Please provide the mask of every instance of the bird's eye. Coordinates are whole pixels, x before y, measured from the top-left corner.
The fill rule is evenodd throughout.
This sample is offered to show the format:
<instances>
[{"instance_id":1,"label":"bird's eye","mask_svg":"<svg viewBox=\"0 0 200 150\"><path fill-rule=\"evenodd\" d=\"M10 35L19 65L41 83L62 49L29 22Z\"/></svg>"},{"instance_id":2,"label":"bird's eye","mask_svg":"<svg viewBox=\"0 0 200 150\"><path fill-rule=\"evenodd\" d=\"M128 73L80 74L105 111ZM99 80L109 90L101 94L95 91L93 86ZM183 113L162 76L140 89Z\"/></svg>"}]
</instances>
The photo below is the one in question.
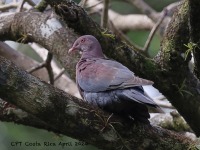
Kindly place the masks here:
<instances>
[{"instance_id":1,"label":"bird's eye","mask_svg":"<svg viewBox=\"0 0 200 150\"><path fill-rule=\"evenodd\" d=\"M84 43L85 41L85 39L83 39L82 38L81 43Z\"/></svg>"}]
</instances>

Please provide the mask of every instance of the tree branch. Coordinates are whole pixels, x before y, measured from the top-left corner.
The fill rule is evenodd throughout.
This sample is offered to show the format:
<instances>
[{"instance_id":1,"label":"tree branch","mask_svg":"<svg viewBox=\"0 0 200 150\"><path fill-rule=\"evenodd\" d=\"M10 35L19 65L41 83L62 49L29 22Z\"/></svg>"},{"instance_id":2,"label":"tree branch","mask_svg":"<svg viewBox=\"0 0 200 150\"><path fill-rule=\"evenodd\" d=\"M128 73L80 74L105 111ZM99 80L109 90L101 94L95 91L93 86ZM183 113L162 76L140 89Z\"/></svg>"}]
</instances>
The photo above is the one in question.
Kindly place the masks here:
<instances>
[{"instance_id":1,"label":"tree branch","mask_svg":"<svg viewBox=\"0 0 200 150\"><path fill-rule=\"evenodd\" d=\"M200 134L199 128L200 124L199 117L200 115L198 111L199 106L199 102L200 96L198 92L200 87L200 83L199 82L190 71L187 66L188 64L188 60L186 61L182 58L180 54L185 52L185 47L178 47L178 45L181 46L188 41L188 37L187 20L188 16L186 15L188 6L186 1L182 5L168 29L168 34L164 40L162 49L161 54L165 54L158 59L161 63L155 63L154 61L144 57L138 53L134 51L119 39L113 35L108 32L104 32L100 27L89 18L83 9L73 3L62 0L45 0L51 5L67 24L80 34L92 34L98 38L104 50L105 54L110 57L115 59L121 62L142 77L153 80L155 82L155 86L166 96L179 111L183 116L197 135ZM21 13L14 16L20 21L18 27L16 23L12 25L13 36L10 36L14 39L17 39L22 35L18 34L22 31L25 33L29 33L41 35L42 39L35 39L33 35L31 39L33 39L48 49L58 57L59 57L60 61L65 62L68 57L66 53L66 47L69 47L70 42L65 40L70 38L64 38L56 37L59 39L58 44L56 42L56 46L50 45L55 41L51 41L52 37L45 38L41 33L36 30L36 32L30 31L28 30L30 25L39 24L40 20L36 19L41 15L41 13L35 18L36 22L31 22L33 19L34 14L28 13L24 15L29 17L23 17L23 20L19 17ZM8 36L1 36L3 35L7 35L10 26L6 26L3 24L2 28L8 30L0 31L0 38L8 38ZM25 27L27 28L22 28L23 26L20 22L23 22L25 25L25 20L30 23ZM58 36L63 36L63 32L68 32L63 29L61 33L60 30L55 30L59 32ZM63 63L65 68L70 69L69 65L72 61L70 63L66 64ZM65 57L60 56L64 48ZM77 61L76 59L69 58L70 60ZM188 107L188 109L184 109L184 105ZM5 21L7 20L5 19L0 18ZM12 18L13 16L7 16ZM10 23L4 23L8 25ZM63 39L66 42L62 42ZM179 44L181 40L182 44ZM49 19L46 18L47 22ZM178 19L176 19L178 15ZM63 49L59 49L62 47ZM34 28L38 29L37 27Z\"/></svg>"},{"instance_id":2,"label":"tree branch","mask_svg":"<svg viewBox=\"0 0 200 150\"><path fill-rule=\"evenodd\" d=\"M160 17L160 14L157 12L146 3L142 0L126 0L128 1L136 7L144 14L145 14L155 22L157 22Z\"/></svg>"},{"instance_id":3,"label":"tree branch","mask_svg":"<svg viewBox=\"0 0 200 150\"><path fill-rule=\"evenodd\" d=\"M47 57L45 61L39 64L38 65L31 68L27 70L29 73L35 72L36 71L44 67L46 68L49 76L49 82L52 84L54 84L54 76L53 71L51 65L51 63L53 56L50 52L48 52Z\"/></svg>"},{"instance_id":4,"label":"tree branch","mask_svg":"<svg viewBox=\"0 0 200 150\"><path fill-rule=\"evenodd\" d=\"M77 31L81 34L91 34L96 36L99 40L103 48L105 53L109 56L121 62L139 75L145 78L153 80L155 82L155 86L165 95L180 112L197 135L200 134L199 128L200 124L200 121L197 121L200 115L198 111L199 104L198 101L200 98L198 91L200 87L199 82L190 72L187 66L187 63L184 63L184 59L175 58L181 62L176 66L170 66L174 60L174 51L169 54L170 47L165 50L163 49L164 55L172 58L164 57L165 59L158 60L165 63L164 69L160 69L159 65L135 52L135 54L127 45L122 42L117 38L108 33L104 33L100 27L96 24L88 17L83 9L73 3L68 2L60 0L48 2L55 7L57 13L65 19L66 23ZM41 21L48 23L48 21L55 21L51 19L53 18L47 19L48 15L38 18L38 15L43 15L40 13L28 13L19 13L14 16L10 15L7 17L13 17L18 20L12 24L12 35L12 39L17 39L21 36L20 32L23 31L22 33L31 34L31 40L39 43L45 47L51 52L55 54L73 77L75 72L74 70L77 60L67 55L67 51L66 47L69 47L73 41L67 36L71 37L67 31L59 26L60 28L56 31L60 34L51 34L55 36L48 35L48 38L42 34L41 30L32 31L32 28L39 29L46 24L40 24ZM4 19L5 23L3 26L4 31L0 36L2 38L6 39L5 33L10 33L6 31L10 31L9 24ZM182 34L177 34L177 32L185 33L189 30L181 30L177 29L177 31L172 27L172 32L168 32L178 35ZM190 106L191 110L187 109L186 111L178 102L177 99L181 101L185 106ZM179 38L177 43L183 42L183 44L187 43L188 39L184 42L181 35L181 40ZM26 24L26 22L30 22L26 27L22 28L24 26L20 23ZM70 39L71 43L68 41L63 43L66 39ZM173 73L169 68L174 67ZM169 40L172 41L172 37L168 36ZM185 19L187 19L187 15L186 17L179 17ZM180 15L183 15L180 8ZM181 47L182 52L185 48ZM42 38L38 38L39 34ZM177 42L175 38L173 42ZM54 45L50 44L52 43L57 43ZM191 121L191 113L193 118ZM183 3L182 7L183 6L187 7ZM140 71L145 69L145 72ZM185 23L180 22L181 25ZM21 17L23 14L26 16ZM177 22L173 21L172 24ZM189 104L188 102L194 102ZM18 33L16 36L15 32ZM67 18L63 16L68 16ZM77 36L72 36L73 38ZM191 109L196 107L196 109ZM174 93L172 97L172 93Z\"/></svg>"},{"instance_id":5,"label":"tree branch","mask_svg":"<svg viewBox=\"0 0 200 150\"><path fill-rule=\"evenodd\" d=\"M61 89L66 92L71 94L76 97L81 98L80 93L79 95L78 89L76 85L72 79L70 78L69 77L68 72L67 75L65 74L62 75L62 78L60 78L57 80L55 82L54 86L59 88L60 89ZM48 53L47 49L44 48L35 43L29 43L29 44L37 54L41 57L44 62L46 58L47 57L45 57ZM51 64L55 75L60 73L61 71L60 67L58 65L55 61L55 59L54 61L53 59Z\"/></svg>"},{"instance_id":6,"label":"tree branch","mask_svg":"<svg viewBox=\"0 0 200 150\"><path fill-rule=\"evenodd\" d=\"M26 70L34 66L37 66L39 63L23 54L18 51L17 51L13 49L5 43L1 42L0 43L0 56L6 57L5 58L10 60L16 64L16 65L25 70ZM80 97L78 90L74 82L71 80L65 75L62 76L62 77L55 81L55 82L54 86L59 88L66 92L70 93L70 94L75 96ZM45 68L38 70L31 74L39 78L44 81L48 82L49 80L48 76L46 75L48 74L46 69ZM58 75L59 70L53 66L56 75L57 73Z\"/></svg>"},{"instance_id":7,"label":"tree branch","mask_svg":"<svg viewBox=\"0 0 200 150\"><path fill-rule=\"evenodd\" d=\"M108 14L109 4L109 0L104 0L104 5L101 17L101 27L106 28L107 28L108 20Z\"/></svg>"},{"instance_id":8,"label":"tree branch","mask_svg":"<svg viewBox=\"0 0 200 150\"><path fill-rule=\"evenodd\" d=\"M74 59L74 57L68 55L68 50L77 37L77 36L73 31L66 27L61 24L54 16L50 14L46 14L38 12L20 12L22 13L11 14L0 16L0 21L2 24L2 28L0 28L0 39L3 40L9 39L12 40L25 43L30 42L34 42L38 43L47 49L52 53L55 54L58 59L63 66L66 66L66 69L72 77L75 77L75 73L74 69L76 64L76 59Z\"/></svg>"},{"instance_id":9,"label":"tree branch","mask_svg":"<svg viewBox=\"0 0 200 150\"><path fill-rule=\"evenodd\" d=\"M157 21L158 23L160 16L161 18L162 13L159 13L157 12L146 3L142 0L126 0L128 1L136 7L144 14L145 14L156 23ZM159 33L162 37L168 24L171 19L171 17L165 17L165 18L162 22L162 23L159 28ZM167 7L164 9L169 9L170 11L171 7L169 7L171 6Z\"/></svg>"},{"instance_id":10,"label":"tree branch","mask_svg":"<svg viewBox=\"0 0 200 150\"><path fill-rule=\"evenodd\" d=\"M51 131L56 133L60 133L59 130L57 130L47 124L43 121L39 119L32 115L31 115L24 111L18 108L4 105L1 105L1 104L6 103L8 103L0 99L0 116L0 120L6 122L13 122L18 124L22 124L28 126L34 127L40 129L44 129L48 131Z\"/></svg>"},{"instance_id":11,"label":"tree branch","mask_svg":"<svg viewBox=\"0 0 200 150\"><path fill-rule=\"evenodd\" d=\"M17 8L16 12L21 12L23 8L23 6L26 1L27 0L21 0L19 3L18 7Z\"/></svg>"},{"instance_id":12,"label":"tree branch","mask_svg":"<svg viewBox=\"0 0 200 150\"><path fill-rule=\"evenodd\" d=\"M185 52L185 47L178 47L178 45L181 46L189 41L188 36L188 27L187 29L188 19L187 12L188 8L187 1L181 5L177 12L174 16L172 21L168 28L167 34L164 40L162 47L162 51L163 55L161 55L156 64L154 61L144 57L138 53L131 50L131 47L129 47L118 39L118 38L108 32L107 33L103 32L101 28L94 22L89 18L83 9L73 3L68 2L61 0L46 0L55 10L57 14L61 16L64 21L72 28L77 32L81 34L90 34L96 36L99 40L106 55L109 57L113 58L122 63L142 77L152 80L155 84L155 87L161 91L172 103L177 109L197 135L200 135L200 119L199 121L200 112L197 111L200 106L199 99L200 99L200 95L198 91L200 90L200 83L190 71L188 67L188 62L183 59L180 52ZM182 106L184 106L191 108L189 109ZM168 44L172 41L172 45ZM179 44L181 40L182 44Z\"/></svg>"},{"instance_id":13,"label":"tree branch","mask_svg":"<svg viewBox=\"0 0 200 150\"><path fill-rule=\"evenodd\" d=\"M162 23L163 19L166 17L167 11L168 10L164 10L163 13L163 15L161 17L154 26L151 31L146 42L145 43L143 50L146 55L148 56L148 51L149 47L154 35L155 35L156 31L161 23Z\"/></svg>"},{"instance_id":14,"label":"tree branch","mask_svg":"<svg viewBox=\"0 0 200 150\"><path fill-rule=\"evenodd\" d=\"M164 91L164 87L159 87L159 90L163 91L163 94L165 94L172 104L179 112L184 118L198 137L200 134L200 127L199 129L200 122L199 118L200 114L199 109L200 105L199 98L200 100L200 95L199 91L200 87L200 82L190 70L187 63L191 60L191 55L186 58L185 60L183 56L188 49L183 45L189 43L190 39L189 34L188 20L189 10L189 5L188 0L185 0L183 4L179 8L174 15L166 31L166 33L163 39L161 50L161 54L159 56L158 63L162 63L161 65L167 72L167 74L163 74L167 79L165 82L169 83ZM174 94L170 94L170 92Z\"/></svg>"},{"instance_id":15,"label":"tree branch","mask_svg":"<svg viewBox=\"0 0 200 150\"><path fill-rule=\"evenodd\" d=\"M2 98L10 102L29 113L35 116L63 134L77 139L82 140L101 148L115 150L116 148L127 149L127 148L132 149L149 149L147 148L157 149L165 147L167 149L172 149L177 146L180 149L186 149L192 146L194 143L189 139L164 129L148 126L140 124L139 127L135 124L125 122L116 116L113 116L106 122L110 115L95 107L90 106L84 102L61 91L55 88L50 85L40 81L39 79L18 68L12 63L4 58L0 57L0 86L1 98Z\"/></svg>"},{"instance_id":16,"label":"tree branch","mask_svg":"<svg viewBox=\"0 0 200 150\"><path fill-rule=\"evenodd\" d=\"M36 61L19 52L20 51L17 51L11 48L10 46L3 42L0 42L0 56L4 57L9 60L10 60L18 66L25 70L27 70L27 69L32 67L38 64ZM42 79L44 81L48 82L48 77L46 76L47 72L45 69L40 69L42 70L39 70L33 73L33 75L38 77Z\"/></svg>"},{"instance_id":17,"label":"tree branch","mask_svg":"<svg viewBox=\"0 0 200 150\"><path fill-rule=\"evenodd\" d=\"M192 52L194 57L194 62L195 66L194 71L198 79L200 79L200 60L199 62L200 58L200 35L199 30L200 20L200 16L198 15L200 12L198 8L199 6L200 8L200 4L199 1L195 0L191 1L192 0L189 0L189 7L190 5L189 14L189 23L190 35L192 44L193 44L191 49L188 48L188 51ZM188 45L188 43L185 44Z\"/></svg>"},{"instance_id":18,"label":"tree branch","mask_svg":"<svg viewBox=\"0 0 200 150\"><path fill-rule=\"evenodd\" d=\"M0 7L0 11L5 11L13 8L17 8L19 4L20 3L13 3L15 2L4 5L1 5Z\"/></svg>"},{"instance_id":19,"label":"tree branch","mask_svg":"<svg viewBox=\"0 0 200 150\"><path fill-rule=\"evenodd\" d=\"M138 51L143 52L142 49L143 48L141 48L137 45L128 39L128 38L123 32L116 28L114 24L113 25L112 21L108 22L110 23L110 28L115 35L119 37L128 44L131 45L132 48ZM146 54L144 53L143 53L144 55Z\"/></svg>"},{"instance_id":20,"label":"tree branch","mask_svg":"<svg viewBox=\"0 0 200 150\"><path fill-rule=\"evenodd\" d=\"M0 6L0 11L4 12L5 11L9 10L10 9L16 8L18 13L22 8L23 4L24 5L25 1L21 1L19 2L13 1L13 2L6 4ZM33 6L35 5L33 1L32 3L32 0L26 0L29 5L24 6L25 10L26 9L29 9L31 4L32 7Z\"/></svg>"},{"instance_id":21,"label":"tree branch","mask_svg":"<svg viewBox=\"0 0 200 150\"><path fill-rule=\"evenodd\" d=\"M153 27L154 23L145 15L135 14L122 15L110 9L108 11L108 16L109 18L116 27L117 28L123 31L132 30L149 30ZM103 8L103 4L99 3L101 2L97 0L87 0L87 3L86 3L88 7L93 6L92 8L88 8L91 10L97 12L101 11ZM132 21L133 19L134 21L134 22ZM97 4L99 5L94 5Z\"/></svg>"}]
</instances>

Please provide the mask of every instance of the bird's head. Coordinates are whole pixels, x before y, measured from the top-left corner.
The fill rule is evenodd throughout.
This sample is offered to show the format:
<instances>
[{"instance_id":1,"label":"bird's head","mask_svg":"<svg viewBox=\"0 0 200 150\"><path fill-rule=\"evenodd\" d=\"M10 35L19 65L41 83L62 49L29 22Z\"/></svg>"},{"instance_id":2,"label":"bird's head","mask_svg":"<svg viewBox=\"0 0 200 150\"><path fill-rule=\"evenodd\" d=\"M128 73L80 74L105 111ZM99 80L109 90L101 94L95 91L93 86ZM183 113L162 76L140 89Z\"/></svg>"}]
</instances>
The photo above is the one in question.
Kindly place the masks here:
<instances>
[{"instance_id":1,"label":"bird's head","mask_svg":"<svg viewBox=\"0 0 200 150\"><path fill-rule=\"evenodd\" d=\"M89 58L94 57L92 58L104 57L101 46L97 39L94 36L90 35L85 35L80 37L74 42L74 43L72 47L69 49L68 53L70 53L77 50L82 52L82 57L87 58Z\"/></svg>"}]
</instances>

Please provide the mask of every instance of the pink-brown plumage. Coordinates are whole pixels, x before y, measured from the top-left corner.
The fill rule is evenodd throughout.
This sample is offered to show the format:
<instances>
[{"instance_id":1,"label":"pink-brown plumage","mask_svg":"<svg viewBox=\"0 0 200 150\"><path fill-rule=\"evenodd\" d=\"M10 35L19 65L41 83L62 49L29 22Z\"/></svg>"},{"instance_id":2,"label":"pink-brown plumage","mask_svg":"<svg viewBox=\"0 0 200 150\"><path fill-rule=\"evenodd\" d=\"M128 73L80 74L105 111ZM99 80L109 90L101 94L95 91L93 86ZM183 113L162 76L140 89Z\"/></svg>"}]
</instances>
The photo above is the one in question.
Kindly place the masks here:
<instances>
[{"instance_id":1,"label":"pink-brown plumage","mask_svg":"<svg viewBox=\"0 0 200 150\"><path fill-rule=\"evenodd\" d=\"M151 85L154 83L148 80L137 77L126 67L116 61L105 58L101 48L100 44L96 38L90 35L86 35L78 38L74 43L72 47L69 52L76 50L83 52L81 58L77 64L76 69L76 80L79 91L84 100L93 105L95 105L105 110L119 115L128 118L133 118L138 121L148 123L149 114L146 105L157 107L154 101L145 95L142 86L145 85Z\"/></svg>"}]
</instances>

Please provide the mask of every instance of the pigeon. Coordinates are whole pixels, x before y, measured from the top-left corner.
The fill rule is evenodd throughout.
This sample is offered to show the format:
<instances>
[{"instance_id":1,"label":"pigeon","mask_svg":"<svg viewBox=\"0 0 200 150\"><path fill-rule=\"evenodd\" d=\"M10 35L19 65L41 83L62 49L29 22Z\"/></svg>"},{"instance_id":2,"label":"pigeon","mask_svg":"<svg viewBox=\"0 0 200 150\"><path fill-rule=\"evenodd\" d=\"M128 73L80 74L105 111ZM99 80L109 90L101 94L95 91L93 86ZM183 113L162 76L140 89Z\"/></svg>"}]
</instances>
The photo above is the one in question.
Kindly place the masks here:
<instances>
[{"instance_id":1,"label":"pigeon","mask_svg":"<svg viewBox=\"0 0 200 150\"><path fill-rule=\"evenodd\" d=\"M121 116L126 119L131 119L135 121L140 122L147 124L150 124L149 119L150 117L147 106L158 107L158 105L149 97L145 94L142 86L148 85L152 85L154 82L144 79L135 76L133 72L119 62L109 59L104 56L101 46L98 40L94 36L90 35L85 35L78 38L68 52L70 53L77 50L81 52L81 57L79 61L76 66L76 81L80 94L85 101L92 105L94 105L108 112Z\"/></svg>"}]
</instances>

